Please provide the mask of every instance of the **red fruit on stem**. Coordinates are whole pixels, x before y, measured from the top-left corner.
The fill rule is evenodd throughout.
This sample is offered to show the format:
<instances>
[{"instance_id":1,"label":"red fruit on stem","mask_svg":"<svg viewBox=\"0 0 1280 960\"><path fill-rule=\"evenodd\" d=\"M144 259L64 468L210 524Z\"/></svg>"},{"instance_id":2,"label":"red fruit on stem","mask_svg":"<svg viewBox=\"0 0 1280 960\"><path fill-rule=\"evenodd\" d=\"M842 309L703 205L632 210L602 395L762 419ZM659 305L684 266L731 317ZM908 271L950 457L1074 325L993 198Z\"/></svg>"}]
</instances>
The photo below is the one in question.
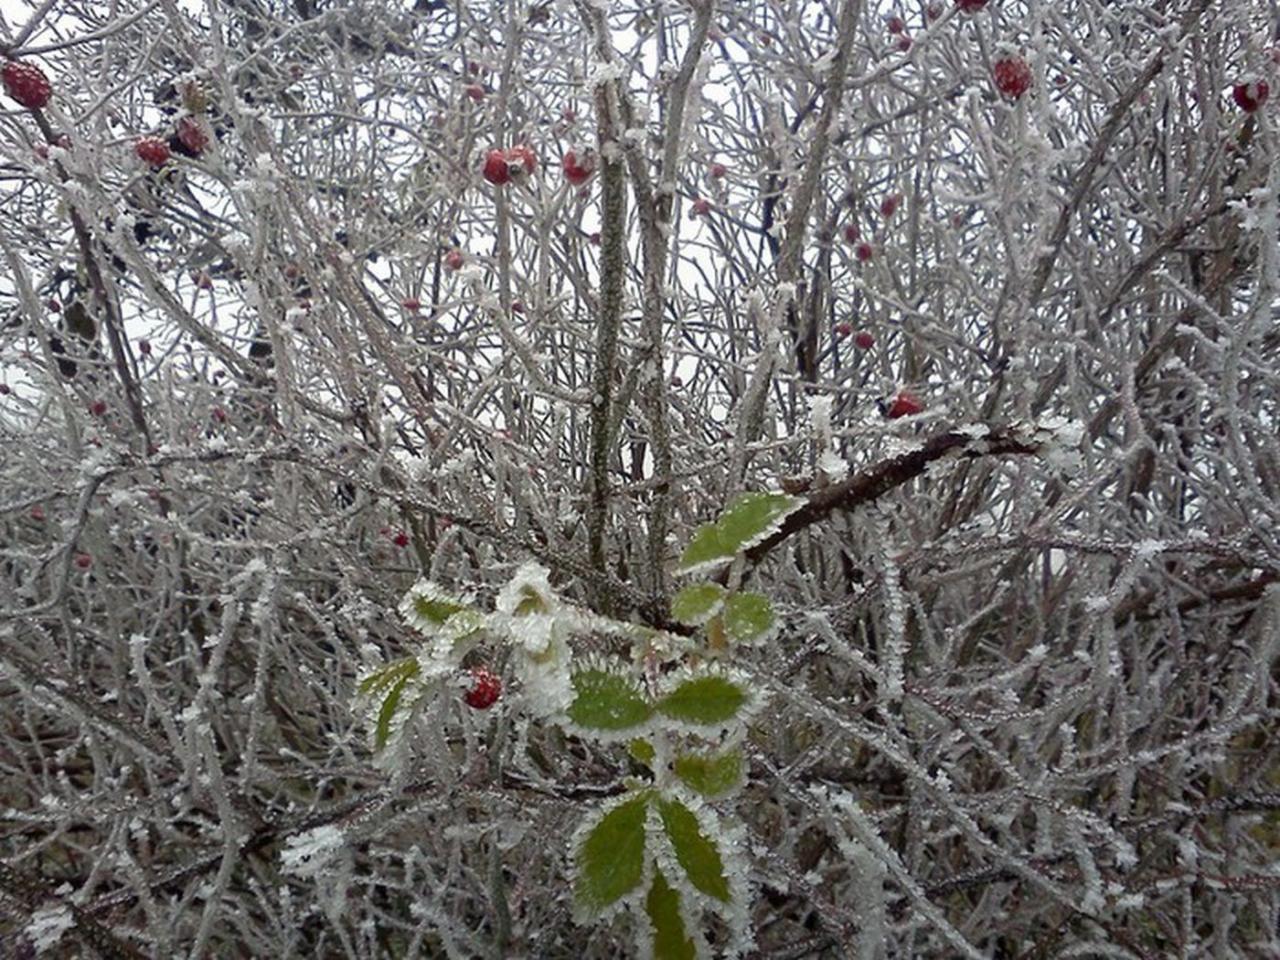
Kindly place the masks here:
<instances>
[{"instance_id":1,"label":"red fruit on stem","mask_svg":"<svg viewBox=\"0 0 1280 960\"><path fill-rule=\"evenodd\" d=\"M537 167L537 157L533 150L526 144L518 144L506 150L506 159L512 175L517 177L535 174Z\"/></svg>"},{"instance_id":2,"label":"red fruit on stem","mask_svg":"<svg viewBox=\"0 0 1280 960\"><path fill-rule=\"evenodd\" d=\"M209 145L209 135L200 121L194 116L188 115L179 119L176 126L176 136L180 143L194 156L200 156Z\"/></svg>"},{"instance_id":3,"label":"red fruit on stem","mask_svg":"<svg viewBox=\"0 0 1280 960\"><path fill-rule=\"evenodd\" d=\"M899 15L891 15L886 22L887 29L890 34L901 34L905 32L906 28L905 20Z\"/></svg>"},{"instance_id":4,"label":"red fruit on stem","mask_svg":"<svg viewBox=\"0 0 1280 960\"><path fill-rule=\"evenodd\" d=\"M683 386L683 381L681 377L677 375L673 375L670 380L670 385L673 387L678 388Z\"/></svg>"},{"instance_id":5,"label":"red fruit on stem","mask_svg":"<svg viewBox=\"0 0 1280 960\"><path fill-rule=\"evenodd\" d=\"M943 16L944 10L941 3L930 3L926 10L926 19L931 22L939 19Z\"/></svg>"},{"instance_id":6,"label":"red fruit on stem","mask_svg":"<svg viewBox=\"0 0 1280 960\"><path fill-rule=\"evenodd\" d=\"M479 84L471 84L465 87L465 93L468 98L475 102L482 102L485 98L486 92L483 86Z\"/></svg>"},{"instance_id":7,"label":"red fruit on stem","mask_svg":"<svg viewBox=\"0 0 1280 960\"><path fill-rule=\"evenodd\" d=\"M138 139L135 144L135 153L142 161L155 168L163 167L171 158L171 151L166 141L156 137L147 136Z\"/></svg>"},{"instance_id":8,"label":"red fruit on stem","mask_svg":"<svg viewBox=\"0 0 1280 960\"><path fill-rule=\"evenodd\" d=\"M95 400L90 405L88 409L91 414L96 417L101 417L107 412L107 405L105 401L101 400Z\"/></svg>"},{"instance_id":9,"label":"red fruit on stem","mask_svg":"<svg viewBox=\"0 0 1280 960\"><path fill-rule=\"evenodd\" d=\"M57 299L51 298L46 301L46 307L50 312L57 313L61 311L61 304Z\"/></svg>"},{"instance_id":10,"label":"red fruit on stem","mask_svg":"<svg viewBox=\"0 0 1280 960\"><path fill-rule=\"evenodd\" d=\"M1033 78L1030 67L1021 56L1012 55L1000 58L993 64L993 75L994 83L998 91L1005 96L1015 100L1024 95L1031 87Z\"/></svg>"},{"instance_id":11,"label":"red fruit on stem","mask_svg":"<svg viewBox=\"0 0 1280 960\"><path fill-rule=\"evenodd\" d=\"M860 239L860 231L858 227L855 223L848 223L843 229L843 235L846 242L855 243Z\"/></svg>"},{"instance_id":12,"label":"red fruit on stem","mask_svg":"<svg viewBox=\"0 0 1280 960\"><path fill-rule=\"evenodd\" d=\"M692 216L706 216L710 213L711 205L707 199L703 198L698 198L693 201L692 208Z\"/></svg>"},{"instance_id":13,"label":"red fruit on stem","mask_svg":"<svg viewBox=\"0 0 1280 960\"><path fill-rule=\"evenodd\" d=\"M897 49L901 52L907 52L911 49L913 42L910 36L905 34L903 34L898 37L896 44Z\"/></svg>"},{"instance_id":14,"label":"red fruit on stem","mask_svg":"<svg viewBox=\"0 0 1280 960\"><path fill-rule=\"evenodd\" d=\"M93 560L92 556L86 553L80 553L75 556L74 561L76 567L82 570L88 570L93 564Z\"/></svg>"},{"instance_id":15,"label":"red fruit on stem","mask_svg":"<svg viewBox=\"0 0 1280 960\"><path fill-rule=\"evenodd\" d=\"M43 506L40 504L36 504L31 507L29 514L30 518L35 521L40 522L44 521L47 518Z\"/></svg>"},{"instance_id":16,"label":"red fruit on stem","mask_svg":"<svg viewBox=\"0 0 1280 960\"><path fill-rule=\"evenodd\" d=\"M892 217L897 211L902 202L903 198L901 194L894 194L887 195L882 201L880 207L881 214L887 219Z\"/></svg>"},{"instance_id":17,"label":"red fruit on stem","mask_svg":"<svg viewBox=\"0 0 1280 960\"><path fill-rule=\"evenodd\" d=\"M415 313L419 311L421 307L421 303L419 299L414 297L406 297L401 302L402 308L408 312Z\"/></svg>"},{"instance_id":18,"label":"red fruit on stem","mask_svg":"<svg viewBox=\"0 0 1280 960\"><path fill-rule=\"evenodd\" d=\"M989 0L956 0L956 5L963 13L975 13L983 9Z\"/></svg>"},{"instance_id":19,"label":"red fruit on stem","mask_svg":"<svg viewBox=\"0 0 1280 960\"><path fill-rule=\"evenodd\" d=\"M453 273L461 269L465 263L465 259L462 253L457 250L450 250L445 257L445 267Z\"/></svg>"},{"instance_id":20,"label":"red fruit on stem","mask_svg":"<svg viewBox=\"0 0 1280 960\"><path fill-rule=\"evenodd\" d=\"M875 342L874 336L870 333L866 331L859 331L854 339L854 343L859 349L868 350L874 346Z\"/></svg>"},{"instance_id":21,"label":"red fruit on stem","mask_svg":"<svg viewBox=\"0 0 1280 960\"><path fill-rule=\"evenodd\" d=\"M724 163L718 162L713 162L709 168L709 175L714 179L723 179L728 173L728 167Z\"/></svg>"},{"instance_id":22,"label":"red fruit on stem","mask_svg":"<svg viewBox=\"0 0 1280 960\"><path fill-rule=\"evenodd\" d=\"M213 420L219 423L223 423L227 421L228 416L224 408L216 406L211 409L211 416Z\"/></svg>"},{"instance_id":23,"label":"red fruit on stem","mask_svg":"<svg viewBox=\"0 0 1280 960\"><path fill-rule=\"evenodd\" d=\"M596 157L593 151L587 150L580 153L574 150L569 150L563 156L562 167L565 177L572 185L579 186L586 183L593 175L596 169Z\"/></svg>"},{"instance_id":24,"label":"red fruit on stem","mask_svg":"<svg viewBox=\"0 0 1280 960\"><path fill-rule=\"evenodd\" d=\"M490 183L501 186L509 182L511 178L510 172L504 151L500 149L492 149L487 153L483 169L483 177Z\"/></svg>"},{"instance_id":25,"label":"red fruit on stem","mask_svg":"<svg viewBox=\"0 0 1280 960\"><path fill-rule=\"evenodd\" d=\"M918 414L924 411L924 404L918 397L909 391L902 390L889 401L884 410L885 416L890 419L895 419Z\"/></svg>"},{"instance_id":26,"label":"red fruit on stem","mask_svg":"<svg viewBox=\"0 0 1280 960\"><path fill-rule=\"evenodd\" d=\"M34 64L7 59L0 69L0 78L6 94L22 106L30 110L44 109L51 97L52 90L50 82L41 69Z\"/></svg>"},{"instance_id":27,"label":"red fruit on stem","mask_svg":"<svg viewBox=\"0 0 1280 960\"><path fill-rule=\"evenodd\" d=\"M601 233L597 231L589 234L589 242L593 245L600 246L601 242Z\"/></svg>"},{"instance_id":28,"label":"red fruit on stem","mask_svg":"<svg viewBox=\"0 0 1280 960\"><path fill-rule=\"evenodd\" d=\"M501 677L484 667L476 667L471 669L472 684L464 696L465 703L474 709L480 710L487 709L497 702L500 697L502 689Z\"/></svg>"},{"instance_id":29,"label":"red fruit on stem","mask_svg":"<svg viewBox=\"0 0 1280 960\"><path fill-rule=\"evenodd\" d=\"M852 325L847 322L839 322L834 327L834 331L837 336L841 338L848 337L853 331Z\"/></svg>"},{"instance_id":30,"label":"red fruit on stem","mask_svg":"<svg viewBox=\"0 0 1280 960\"><path fill-rule=\"evenodd\" d=\"M407 547L410 541L410 539L406 532L401 531L396 533L392 538L394 545L400 548Z\"/></svg>"},{"instance_id":31,"label":"red fruit on stem","mask_svg":"<svg viewBox=\"0 0 1280 960\"><path fill-rule=\"evenodd\" d=\"M150 342L145 339L139 340L138 347L139 353L144 356L150 356L152 348Z\"/></svg>"},{"instance_id":32,"label":"red fruit on stem","mask_svg":"<svg viewBox=\"0 0 1280 960\"><path fill-rule=\"evenodd\" d=\"M1239 83L1234 86L1232 92L1233 99L1237 106L1246 112L1252 113L1259 109L1269 96L1269 85L1266 80L1259 79L1252 81Z\"/></svg>"},{"instance_id":33,"label":"red fruit on stem","mask_svg":"<svg viewBox=\"0 0 1280 960\"><path fill-rule=\"evenodd\" d=\"M855 256L858 261L865 262L871 260L874 254L874 249L870 243L862 242L855 247Z\"/></svg>"},{"instance_id":34,"label":"red fruit on stem","mask_svg":"<svg viewBox=\"0 0 1280 960\"><path fill-rule=\"evenodd\" d=\"M511 304L511 311L515 314L523 314L525 308L523 302L519 300L514 300Z\"/></svg>"}]
</instances>

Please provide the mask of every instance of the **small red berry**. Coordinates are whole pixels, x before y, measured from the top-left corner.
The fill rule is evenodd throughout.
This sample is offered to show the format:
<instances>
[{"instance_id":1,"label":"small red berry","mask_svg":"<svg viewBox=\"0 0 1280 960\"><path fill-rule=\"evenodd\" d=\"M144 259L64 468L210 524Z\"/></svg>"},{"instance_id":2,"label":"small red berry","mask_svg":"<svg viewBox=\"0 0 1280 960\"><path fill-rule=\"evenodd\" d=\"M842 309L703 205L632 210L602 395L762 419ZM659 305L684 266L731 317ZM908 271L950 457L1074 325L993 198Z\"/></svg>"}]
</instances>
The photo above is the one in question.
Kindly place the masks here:
<instances>
[{"instance_id":1,"label":"small red berry","mask_svg":"<svg viewBox=\"0 0 1280 960\"><path fill-rule=\"evenodd\" d=\"M0 383L0 396L8 396L11 392L11 388L5 383Z\"/></svg>"},{"instance_id":2,"label":"small red berry","mask_svg":"<svg viewBox=\"0 0 1280 960\"><path fill-rule=\"evenodd\" d=\"M101 417L107 412L108 406L106 402L102 400L95 400L90 405L88 409L91 414L96 417Z\"/></svg>"},{"instance_id":3,"label":"small red berry","mask_svg":"<svg viewBox=\"0 0 1280 960\"><path fill-rule=\"evenodd\" d=\"M875 342L874 336L870 333L866 331L860 331L855 335L854 342L857 347L862 350L869 350L874 346Z\"/></svg>"},{"instance_id":4,"label":"small red berry","mask_svg":"<svg viewBox=\"0 0 1280 960\"><path fill-rule=\"evenodd\" d=\"M38 522L42 522L47 518L43 506L40 504L35 504L30 508L29 515L31 519Z\"/></svg>"},{"instance_id":5,"label":"small red berry","mask_svg":"<svg viewBox=\"0 0 1280 960\"><path fill-rule=\"evenodd\" d=\"M883 199L880 205L880 213L887 219L893 217L901 204L903 199L902 195L894 193L887 196Z\"/></svg>"},{"instance_id":6,"label":"small red berry","mask_svg":"<svg viewBox=\"0 0 1280 960\"><path fill-rule=\"evenodd\" d=\"M500 697L502 689L501 677L484 667L476 667L471 669L472 684L464 696L465 703L474 709L480 710L487 709L495 704Z\"/></svg>"},{"instance_id":7,"label":"small red berry","mask_svg":"<svg viewBox=\"0 0 1280 960\"><path fill-rule=\"evenodd\" d=\"M713 162L709 168L709 175L714 179L723 179L728 173L728 168L724 163L718 162Z\"/></svg>"},{"instance_id":8,"label":"small red berry","mask_svg":"<svg viewBox=\"0 0 1280 960\"><path fill-rule=\"evenodd\" d=\"M1266 80L1259 79L1249 82L1244 82L1234 85L1232 92L1233 99L1239 108L1250 113L1254 112L1259 109L1269 96L1269 85Z\"/></svg>"},{"instance_id":9,"label":"small red berry","mask_svg":"<svg viewBox=\"0 0 1280 960\"><path fill-rule=\"evenodd\" d=\"M510 181L511 175L505 152L496 148L488 151L483 168L483 177L489 182L495 185L504 185Z\"/></svg>"},{"instance_id":10,"label":"small red berry","mask_svg":"<svg viewBox=\"0 0 1280 960\"><path fill-rule=\"evenodd\" d=\"M706 198L698 198L693 201L692 208L692 215L696 217L699 216L707 216L711 210L711 204Z\"/></svg>"},{"instance_id":11,"label":"small red berry","mask_svg":"<svg viewBox=\"0 0 1280 960\"><path fill-rule=\"evenodd\" d=\"M1025 60L1020 56L1013 55L1000 58L993 64L993 77L996 88L1003 95L1015 100L1024 95L1031 88L1033 79L1031 69Z\"/></svg>"},{"instance_id":12,"label":"small red berry","mask_svg":"<svg viewBox=\"0 0 1280 960\"><path fill-rule=\"evenodd\" d=\"M418 298L412 297L406 297L401 302L402 307L406 312L417 313L421 308L421 302Z\"/></svg>"},{"instance_id":13,"label":"small red berry","mask_svg":"<svg viewBox=\"0 0 1280 960\"><path fill-rule=\"evenodd\" d=\"M470 84L465 89L465 93L468 98L475 102L482 102L485 98L486 92L483 86L479 84Z\"/></svg>"},{"instance_id":14,"label":"small red berry","mask_svg":"<svg viewBox=\"0 0 1280 960\"><path fill-rule=\"evenodd\" d=\"M601 242L601 232L596 231L589 234L588 238L590 243L595 246L600 246Z\"/></svg>"},{"instance_id":15,"label":"small red berry","mask_svg":"<svg viewBox=\"0 0 1280 960\"><path fill-rule=\"evenodd\" d=\"M681 377L677 375L673 375L670 380L670 385L673 387L678 388L683 386L683 381Z\"/></svg>"},{"instance_id":16,"label":"small red berry","mask_svg":"<svg viewBox=\"0 0 1280 960\"><path fill-rule=\"evenodd\" d=\"M402 548L407 547L410 542L408 534L402 531L398 531L392 538L392 542L398 547Z\"/></svg>"},{"instance_id":17,"label":"small red berry","mask_svg":"<svg viewBox=\"0 0 1280 960\"><path fill-rule=\"evenodd\" d=\"M163 167L171 158L171 151L167 142L157 137L146 136L138 139L135 144L135 153L142 161L155 168Z\"/></svg>"},{"instance_id":18,"label":"small red berry","mask_svg":"<svg viewBox=\"0 0 1280 960\"><path fill-rule=\"evenodd\" d=\"M903 390L893 397L884 408L884 415L890 419L895 419L918 414L924 411L924 404L918 397L909 391Z\"/></svg>"},{"instance_id":19,"label":"small red berry","mask_svg":"<svg viewBox=\"0 0 1280 960\"><path fill-rule=\"evenodd\" d=\"M910 36L906 34L901 34L896 41L896 48L901 52L907 52L911 49L913 42Z\"/></svg>"},{"instance_id":20,"label":"small red berry","mask_svg":"<svg viewBox=\"0 0 1280 960\"><path fill-rule=\"evenodd\" d=\"M200 121L194 115L183 116L177 123L176 135L181 144L194 156L202 154L209 144L209 135Z\"/></svg>"},{"instance_id":21,"label":"small red berry","mask_svg":"<svg viewBox=\"0 0 1280 960\"><path fill-rule=\"evenodd\" d=\"M852 325L847 322L839 322L834 327L834 331L837 336L841 338L848 337L853 331Z\"/></svg>"},{"instance_id":22,"label":"small red berry","mask_svg":"<svg viewBox=\"0 0 1280 960\"><path fill-rule=\"evenodd\" d=\"M567 124L575 123L577 118L576 112L573 108L567 107L561 111L561 120Z\"/></svg>"},{"instance_id":23,"label":"small red berry","mask_svg":"<svg viewBox=\"0 0 1280 960\"><path fill-rule=\"evenodd\" d=\"M51 97L52 89L49 80L40 68L32 63L7 60L0 69L0 80L7 95L24 107L30 110L44 109Z\"/></svg>"},{"instance_id":24,"label":"small red berry","mask_svg":"<svg viewBox=\"0 0 1280 960\"><path fill-rule=\"evenodd\" d=\"M525 309L522 301L518 300L514 300L511 304L511 311L515 314L523 314Z\"/></svg>"},{"instance_id":25,"label":"small red berry","mask_svg":"<svg viewBox=\"0 0 1280 960\"><path fill-rule=\"evenodd\" d=\"M144 356L150 356L152 348L150 343L147 339L143 339L138 342L138 349L140 354Z\"/></svg>"},{"instance_id":26,"label":"small red berry","mask_svg":"<svg viewBox=\"0 0 1280 960\"><path fill-rule=\"evenodd\" d=\"M874 249L870 243L862 242L855 247L855 257L860 262L866 262L872 259L874 255Z\"/></svg>"},{"instance_id":27,"label":"small red berry","mask_svg":"<svg viewBox=\"0 0 1280 960\"><path fill-rule=\"evenodd\" d=\"M886 22L887 29L890 34L901 34L905 32L906 28L905 20L899 15L891 15Z\"/></svg>"},{"instance_id":28,"label":"small red berry","mask_svg":"<svg viewBox=\"0 0 1280 960\"><path fill-rule=\"evenodd\" d=\"M509 165L512 169L512 174L516 176L531 175L535 173L538 165L537 157L533 150L526 144L519 144L507 149L506 156Z\"/></svg>"},{"instance_id":29,"label":"small red berry","mask_svg":"<svg viewBox=\"0 0 1280 960\"><path fill-rule=\"evenodd\" d=\"M941 3L930 3L926 10L926 19L932 22L939 19L943 16L944 10Z\"/></svg>"},{"instance_id":30,"label":"small red berry","mask_svg":"<svg viewBox=\"0 0 1280 960\"><path fill-rule=\"evenodd\" d=\"M843 229L843 235L846 242L851 243L856 243L860 238L860 231L856 223L848 223Z\"/></svg>"},{"instance_id":31,"label":"small red berry","mask_svg":"<svg viewBox=\"0 0 1280 960\"><path fill-rule=\"evenodd\" d=\"M88 570L93 564L93 559L91 555L86 553L80 553L75 556L74 561L76 567L82 570Z\"/></svg>"},{"instance_id":32,"label":"small red berry","mask_svg":"<svg viewBox=\"0 0 1280 960\"><path fill-rule=\"evenodd\" d=\"M989 0L956 0L956 5L962 12L969 13L975 13L983 9Z\"/></svg>"},{"instance_id":33,"label":"small red berry","mask_svg":"<svg viewBox=\"0 0 1280 960\"><path fill-rule=\"evenodd\" d=\"M45 305L50 312L57 313L61 311L61 304L56 298L51 298L47 300Z\"/></svg>"},{"instance_id":34,"label":"small red berry","mask_svg":"<svg viewBox=\"0 0 1280 960\"><path fill-rule=\"evenodd\" d=\"M219 423L225 423L228 417L226 410L219 406L214 406L211 411L211 416L213 420Z\"/></svg>"},{"instance_id":35,"label":"small red berry","mask_svg":"<svg viewBox=\"0 0 1280 960\"><path fill-rule=\"evenodd\" d=\"M455 272L461 269L465 263L465 259L462 253L457 250L450 250L446 255L444 260L445 266L448 270Z\"/></svg>"},{"instance_id":36,"label":"small red berry","mask_svg":"<svg viewBox=\"0 0 1280 960\"><path fill-rule=\"evenodd\" d=\"M564 154L562 166L565 177L572 185L579 186L587 182L593 175L596 169L596 157L593 151L587 150L580 153L571 149Z\"/></svg>"}]
</instances>

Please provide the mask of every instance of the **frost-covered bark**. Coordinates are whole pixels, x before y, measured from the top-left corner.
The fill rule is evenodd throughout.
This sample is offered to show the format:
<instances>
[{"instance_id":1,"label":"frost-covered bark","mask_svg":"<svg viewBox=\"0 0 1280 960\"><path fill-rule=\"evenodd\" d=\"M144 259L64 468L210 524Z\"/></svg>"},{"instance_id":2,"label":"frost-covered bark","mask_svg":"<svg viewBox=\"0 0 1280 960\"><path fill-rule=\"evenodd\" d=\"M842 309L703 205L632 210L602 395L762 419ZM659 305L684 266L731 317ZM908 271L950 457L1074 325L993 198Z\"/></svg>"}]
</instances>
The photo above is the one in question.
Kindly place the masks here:
<instances>
[{"instance_id":1,"label":"frost-covered bark","mask_svg":"<svg viewBox=\"0 0 1280 960\"><path fill-rule=\"evenodd\" d=\"M46 74L53 96L38 110L8 70L0 118L0 950L71 956L609 956L678 950L644 923L675 922L706 955L909 957L997 956L1266 957L1278 951L1276 658L1280 650L1280 273L1276 112L1279 58L1264 5L1246 2L695 2L137 3L4 10L0 50ZM617 810L647 895L582 906L582 884L611 880L590 832ZM160 138L172 157L155 165L134 151L140 137ZM704 723L705 691L746 706ZM709 837L725 871L689 863ZM1030 89L997 88L996 61Z\"/></svg>"}]
</instances>

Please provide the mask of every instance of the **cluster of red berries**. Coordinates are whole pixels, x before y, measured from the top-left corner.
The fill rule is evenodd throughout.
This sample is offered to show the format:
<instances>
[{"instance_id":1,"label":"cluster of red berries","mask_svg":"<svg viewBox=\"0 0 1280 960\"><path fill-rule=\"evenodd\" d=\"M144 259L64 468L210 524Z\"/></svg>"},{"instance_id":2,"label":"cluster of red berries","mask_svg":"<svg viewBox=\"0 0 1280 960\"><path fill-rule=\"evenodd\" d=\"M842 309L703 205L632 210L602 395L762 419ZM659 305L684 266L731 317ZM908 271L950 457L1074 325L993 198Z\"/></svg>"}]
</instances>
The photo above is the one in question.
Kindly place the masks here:
<instances>
[{"instance_id":1,"label":"cluster of red berries","mask_svg":"<svg viewBox=\"0 0 1280 960\"><path fill-rule=\"evenodd\" d=\"M485 667L473 667L471 671L472 682L470 687L464 695L464 702L474 709L480 710L487 709L497 702L502 692L502 682L500 677Z\"/></svg>"},{"instance_id":2,"label":"cluster of red berries","mask_svg":"<svg viewBox=\"0 0 1280 960\"><path fill-rule=\"evenodd\" d=\"M998 91L1003 95L1014 100L1021 98L1032 86L1033 78L1031 68L1025 59L1018 55L1007 55L995 60L992 72L994 83Z\"/></svg>"},{"instance_id":3,"label":"cluster of red berries","mask_svg":"<svg viewBox=\"0 0 1280 960\"><path fill-rule=\"evenodd\" d=\"M586 183L593 175L596 169L597 161L595 153L590 150L577 151L569 150L563 155L562 168L566 179L574 186L580 186Z\"/></svg>"},{"instance_id":4,"label":"cluster of red berries","mask_svg":"<svg viewBox=\"0 0 1280 960\"><path fill-rule=\"evenodd\" d=\"M210 141L209 135L203 123L195 115L186 115L179 119L175 128L174 136L181 147L189 156L198 157L207 149ZM160 137L152 136L143 136L135 142L135 154L144 162L157 169L168 163L172 156L170 142Z\"/></svg>"},{"instance_id":5,"label":"cluster of red berries","mask_svg":"<svg viewBox=\"0 0 1280 960\"><path fill-rule=\"evenodd\" d=\"M528 145L520 144L503 150L495 148L487 152L482 171L484 178L490 183L500 186L508 183L515 179L520 179L535 174L538 164L536 155Z\"/></svg>"},{"instance_id":6,"label":"cluster of red berries","mask_svg":"<svg viewBox=\"0 0 1280 960\"><path fill-rule=\"evenodd\" d=\"M44 108L51 98L52 88L48 79L39 67L31 63L12 60L6 60L0 70L0 80L7 95L28 110L39 110Z\"/></svg>"}]
</instances>

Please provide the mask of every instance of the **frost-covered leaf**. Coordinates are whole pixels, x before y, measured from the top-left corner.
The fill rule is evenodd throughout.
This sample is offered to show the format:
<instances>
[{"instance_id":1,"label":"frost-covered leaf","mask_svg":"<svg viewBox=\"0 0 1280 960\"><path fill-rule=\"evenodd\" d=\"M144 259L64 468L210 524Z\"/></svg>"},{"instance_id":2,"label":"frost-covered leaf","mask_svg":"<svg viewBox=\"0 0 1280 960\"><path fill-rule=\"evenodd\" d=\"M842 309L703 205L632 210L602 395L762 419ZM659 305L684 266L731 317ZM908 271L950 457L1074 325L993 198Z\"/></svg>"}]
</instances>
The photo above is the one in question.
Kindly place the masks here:
<instances>
[{"instance_id":1,"label":"frost-covered leaf","mask_svg":"<svg viewBox=\"0 0 1280 960\"><path fill-rule=\"evenodd\" d=\"M599 667L576 670L571 677L575 695L567 711L569 719L577 726L588 732L596 731L610 733L632 729L645 723L652 716L653 707L644 697L637 680L630 676Z\"/></svg>"},{"instance_id":2,"label":"frost-covered leaf","mask_svg":"<svg viewBox=\"0 0 1280 960\"><path fill-rule=\"evenodd\" d=\"M445 626L455 615L466 612L473 612L468 601L464 598L453 595L434 582L423 579L414 584L402 599L398 609L405 621L424 635L435 636L444 631ZM458 627L463 621L459 621L446 632L456 636Z\"/></svg>"},{"instance_id":3,"label":"frost-covered leaf","mask_svg":"<svg viewBox=\"0 0 1280 960\"><path fill-rule=\"evenodd\" d=\"M513 617L524 617L532 615L554 613L559 605L558 598L549 582L549 570L534 562L527 562L518 569L495 600L495 607L500 613Z\"/></svg>"},{"instance_id":4,"label":"frost-covered leaf","mask_svg":"<svg viewBox=\"0 0 1280 960\"><path fill-rule=\"evenodd\" d=\"M691 584L681 589L672 602L672 615L676 621L691 626L701 626L719 611L726 591L721 585L709 582Z\"/></svg>"},{"instance_id":5,"label":"frost-covered leaf","mask_svg":"<svg viewBox=\"0 0 1280 960\"><path fill-rule=\"evenodd\" d=\"M680 909L680 893L669 885L661 870L655 869L653 881L645 901L645 911L650 923L652 939L652 955L655 960L695 960L697 953L693 942L686 932L685 921Z\"/></svg>"},{"instance_id":6,"label":"frost-covered leaf","mask_svg":"<svg viewBox=\"0 0 1280 960\"><path fill-rule=\"evenodd\" d=\"M805 500L783 493L754 492L741 495L714 523L699 527L681 559L678 572L687 572L725 562L764 539L789 515L804 505Z\"/></svg>"},{"instance_id":7,"label":"frost-covered leaf","mask_svg":"<svg viewBox=\"0 0 1280 960\"><path fill-rule=\"evenodd\" d=\"M359 680L357 687L358 693L363 696L377 697L407 677L416 677L421 669L416 658L408 657L390 663L377 668Z\"/></svg>"},{"instance_id":8,"label":"frost-covered leaf","mask_svg":"<svg viewBox=\"0 0 1280 960\"><path fill-rule=\"evenodd\" d=\"M771 603L765 596L750 592L732 594L725 600L722 618L729 638L739 643L748 643L762 639L770 633L774 624L774 616Z\"/></svg>"},{"instance_id":9,"label":"frost-covered leaf","mask_svg":"<svg viewBox=\"0 0 1280 960\"><path fill-rule=\"evenodd\" d=\"M635 760L651 768L656 756L655 748L651 742L642 738L636 738L631 741L628 747L628 751Z\"/></svg>"},{"instance_id":10,"label":"frost-covered leaf","mask_svg":"<svg viewBox=\"0 0 1280 960\"><path fill-rule=\"evenodd\" d=\"M723 859L715 840L707 835L692 810L676 799L659 799L658 808L663 827L678 861L691 884L701 892L723 903L729 903L731 893Z\"/></svg>"},{"instance_id":11,"label":"frost-covered leaf","mask_svg":"<svg viewBox=\"0 0 1280 960\"><path fill-rule=\"evenodd\" d=\"M639 889L643 880L645 861L645 829L652 792L645 791L626 798L609 809L597 820L587 823L574 837L573 850L576 872L574 887L575 899L580 912L585 917L598 916L623 898Z\"/></svg>"},{"instance_id":12,"label":"frost-covered leaf","mask_svg":"<svg viewBox=\"0 0 1280 960\"><path fill-rule=\"evenodd\" d=\"M678 682L674 688L658 702L657 708L666 716L679 721L700 725L719 725L734 720L742 709L752 698L742 681L719 673L710 673L686 678Z\"/></svg>"},{"instance_id":13,"label":"frost-covered leaf","mask_svg":"<svg viewBox=\"0 0 1280 960\"><path fill-rule=\"evenodd\" d=\"M375 749L381 750L386 744L391 732L391 725L401 701L405 687L413 677L405 675L395 682L388 691L378 712L375 729Z\"/></svg>"},{"instance_id":14,"label":"frost-covered leaf","mask_svg":"<svg viewBox=\"0 0 1280 960\"><path fill-rule=\"evenodd\" d=\"M697 793L709 798L722 797L735 789L742 783L745 766L744 758L740 748L735 747L720 753L683 753L676 756L673 762L674 773L684 784Z\"/></svg>"}]
</instances>

